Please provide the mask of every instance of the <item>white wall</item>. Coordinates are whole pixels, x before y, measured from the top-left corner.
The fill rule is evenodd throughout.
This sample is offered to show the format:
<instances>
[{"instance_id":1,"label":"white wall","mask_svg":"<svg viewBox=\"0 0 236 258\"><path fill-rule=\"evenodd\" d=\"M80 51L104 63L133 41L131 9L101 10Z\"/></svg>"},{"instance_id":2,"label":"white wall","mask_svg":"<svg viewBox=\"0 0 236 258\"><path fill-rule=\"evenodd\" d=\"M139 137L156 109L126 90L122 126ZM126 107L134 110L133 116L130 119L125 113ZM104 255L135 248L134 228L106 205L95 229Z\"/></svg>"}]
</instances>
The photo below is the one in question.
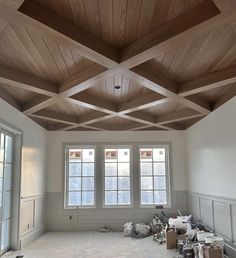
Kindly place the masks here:
<instances>
[{"instance_id":1,"label":"white wall","mask_svg":"<svg viewBox=\"0 0 236 258\"><path fill-rule=\"evenodd\" d=\"M171 131L173 132L48 132L48 156L47 171L48 169L46 191L49 192L59 192L63 191L63 176L62 159L63 151L62 147L63 143L69 143L67 142L78 143L89 142L94 143L98 142L102 143L109 142L125 143L134 142L142 142L147 143L160 142L171 142L172 146L172 160L173 190L180 191L186 190L186 186L185 151L185 143L184 132Z\"/></svg>"},{"instance_id":2,"label":"white wall","mask_svg":"<svg viewBox=\"0 0 236 258\"><path fill-rule=\"evenodd\" d=\"M186 131L187 167L187 173L188 177L187 188L190 191L198 193L229 198L236 198L236 189L235 185L236 179L236 116L235 118L236 110L236 98L234 98L209 115L191 128Z\"/></svg>"},{"instance_id":3,"label":"white wall","mask_svg":"<svg viewBox=\"0 0 236 258\"><path fill-rule=\"evenodd\" d=\"M188 212L193 214L194 219L200 220L212 230L223 237L226 241L225 247L226 253L229 257L236 257L236 188L235 186L236 178L236 98L235 97L228 102L186 131L187 172L188 206Z\"/></svg>"},{"instance_id":4,"label":"white wall","mask_svg":"<svg viewBox=\"0 0 236 258\"><path fill-rule=\"evenodd\" d=\"M102 181L100 175L102 174L101 167L98 167L96 184L97 192L96 200L97 208L93 209L65 210L63 207L63 195L64 189L63 182L64 172L62 159L63 157L63 143L97 143L101 145L105 143L137 143L141 142L145 143L166 142L171 142L172 170L173 185L172 190L172 207L166 210L167 213L175 213L179 207L184 213L186 209L186 197L185 193L186 187L185 150L185 138L183 132L171 131L173 132L48 132L48 144L47 183L46 188L47 192L46 221L46 229L50 231L92 230L95 230L104 225L108 225L115 229L121 229L123 224L128 221L141 222L150 220L155 212L155 209L140 208L139 203L139 190L137 186L139 182L137 169L133 168L134 184L133 194L134 204L133 208L102 208ZM134 161L138 157L133 157Z\"/></svg>"},{"instance_id":5,"label":"white wall","mask_svg":"<svg viewBox=\"0 0 236 258\"><path fill-rule=\"evenodd\" d=\"M0 121L4 123L5 122L9 125L18 128L23 132L22 151L21 180L21 195L22 199L21 204L21 223L20 228L21 236L21 240L29 238L28 232L34 233L34 231L40 231L43 224L43 201L42 199L45 191L46 147L46 131L41 127L5 102L0 99Z\"/></svg>"}]
</instances>

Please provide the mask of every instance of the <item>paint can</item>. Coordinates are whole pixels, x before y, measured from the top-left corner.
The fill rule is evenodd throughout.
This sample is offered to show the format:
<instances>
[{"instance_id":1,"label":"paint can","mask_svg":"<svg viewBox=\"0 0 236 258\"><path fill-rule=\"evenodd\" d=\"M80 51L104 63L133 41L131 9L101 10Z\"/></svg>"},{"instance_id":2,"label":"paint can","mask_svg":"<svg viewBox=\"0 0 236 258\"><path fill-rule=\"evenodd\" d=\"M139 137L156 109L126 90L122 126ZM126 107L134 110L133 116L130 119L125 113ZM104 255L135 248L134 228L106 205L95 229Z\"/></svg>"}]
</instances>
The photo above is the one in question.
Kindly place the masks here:
<instances>
[{"instance_id":1,"label":"paint can","mask_svg":"<svg viewBox=\"0 0 236 258\"><path fill-rule=\"evenodd\" d=\"M178 253L182 255L183 255L183 253L184 241L182 240L178 240Z\"/></svg>"},{"instance_id":2,"label":"paint can","mask_svg":"<svg viewBox=\"0 0 236 258\"><path fill-rule=\"evenodd\" d=\"M183 249L183 257L186 258L194 258L194 251L192 247L190 246L184 246Z\"/></svg>"}]
</instances>

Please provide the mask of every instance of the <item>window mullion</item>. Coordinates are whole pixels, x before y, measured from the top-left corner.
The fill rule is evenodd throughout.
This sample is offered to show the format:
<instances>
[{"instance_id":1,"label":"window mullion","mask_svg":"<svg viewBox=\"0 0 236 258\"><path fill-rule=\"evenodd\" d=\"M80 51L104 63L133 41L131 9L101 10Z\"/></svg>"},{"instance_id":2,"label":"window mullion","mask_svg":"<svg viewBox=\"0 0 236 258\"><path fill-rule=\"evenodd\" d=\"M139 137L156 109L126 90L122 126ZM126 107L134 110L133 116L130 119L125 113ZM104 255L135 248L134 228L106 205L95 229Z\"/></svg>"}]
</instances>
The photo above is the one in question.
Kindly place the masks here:
<instances>
[{"instance_id":1,"label":"window mullion","mask_svg":"<svg viewBox=\"0 0 236 258\"><path fill-rule=\"evenodd\" d=\"M119 168L118 155L118 148L117 150L117 194L116 192L117 198L117 205L119 205L118 198L118 189L119 191L118 186L118 177L119 179L118 174Z\"/></svg>"},{"instance_id":2,"label":"window mullion","mask_svg":"<svg viewBox=\"0 0 236 258\"><path fill-rule=\"evenodd\" d=\"M83 187L83 182L82 184L83 178L83 164L82 155L81 158L81 165L80 163L81 169L81 191L80 202L82 206L82 201Z\"/></svg>"}]
</instances>

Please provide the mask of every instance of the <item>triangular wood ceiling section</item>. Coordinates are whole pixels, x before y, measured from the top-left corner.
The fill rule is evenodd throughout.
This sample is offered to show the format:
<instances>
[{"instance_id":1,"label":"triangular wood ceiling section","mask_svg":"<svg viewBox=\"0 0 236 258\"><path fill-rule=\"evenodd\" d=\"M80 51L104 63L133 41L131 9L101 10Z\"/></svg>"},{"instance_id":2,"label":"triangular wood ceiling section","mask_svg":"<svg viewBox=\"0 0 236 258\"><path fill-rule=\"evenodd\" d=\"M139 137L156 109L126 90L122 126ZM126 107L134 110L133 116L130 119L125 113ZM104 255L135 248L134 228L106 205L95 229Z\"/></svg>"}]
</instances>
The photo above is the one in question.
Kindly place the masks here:
<instances>
[{"instance_id":1,"label":"triangular wood ceiling section","mask_svg":"<svg viewBox=\"0 0 236 258\"><path fill-rule=\"evenodd\" d=\"M126 130L132 131L155 130L185 130L209 114L230 99L236 95L236 32L234 26L236 19L236 5L234 0L71 0L0 0L0 97L39 124L48 130L83 131Z\"/></svg>"}]
</instances>

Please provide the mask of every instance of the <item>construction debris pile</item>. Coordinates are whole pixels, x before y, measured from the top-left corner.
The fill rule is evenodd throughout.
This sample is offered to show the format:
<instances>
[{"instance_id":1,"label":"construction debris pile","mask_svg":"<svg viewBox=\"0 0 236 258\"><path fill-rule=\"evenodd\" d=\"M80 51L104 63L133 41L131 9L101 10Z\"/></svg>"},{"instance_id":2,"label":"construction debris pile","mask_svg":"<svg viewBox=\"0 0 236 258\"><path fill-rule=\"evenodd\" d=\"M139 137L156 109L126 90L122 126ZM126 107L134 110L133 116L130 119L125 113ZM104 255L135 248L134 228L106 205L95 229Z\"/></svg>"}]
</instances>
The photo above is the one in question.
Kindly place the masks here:
<instances>
[{"instance_id":1,"label":"construction debris pile","mask_svg":"<svg viewBox=\"0 0 236 258\"><path fill-rule=\"evenodd\" d=\"M157 212L154 216L151 222L147 224L143 223L135 224L132 222L128 222L123 226L124 230L124 236L129 236L133 238L140 238L138 239L144 238L151 235L156 234L153 236L155 236L159 234L161 235L163 231L164 233L166 222L168 221L163 211L161 217ZM164 236L163 234L163 238L164 240Z\"/></svg>"},{"instance_id":2,"label":"construction debris pile","mask_svg":"<svg viewBox=\"0 0 236 258\"><path fill-rule=\"evenodd\" d=\"M133 222L129 222L124 225L124 235L132 238L141 239L153 235L153 241L159 244L165 243L167 249L175 249L181 257L188 258L223 258L224 241L223 238L214 235L213 233L206 229L204 225L200 223L193 223L191 215L187 216L182 216L179 210L179 215L175 218L168 218L162 210L161 215L156 213L153 218L151 222L147 224L143 223L135 224Z\"/></svg>"}]
</instances>

